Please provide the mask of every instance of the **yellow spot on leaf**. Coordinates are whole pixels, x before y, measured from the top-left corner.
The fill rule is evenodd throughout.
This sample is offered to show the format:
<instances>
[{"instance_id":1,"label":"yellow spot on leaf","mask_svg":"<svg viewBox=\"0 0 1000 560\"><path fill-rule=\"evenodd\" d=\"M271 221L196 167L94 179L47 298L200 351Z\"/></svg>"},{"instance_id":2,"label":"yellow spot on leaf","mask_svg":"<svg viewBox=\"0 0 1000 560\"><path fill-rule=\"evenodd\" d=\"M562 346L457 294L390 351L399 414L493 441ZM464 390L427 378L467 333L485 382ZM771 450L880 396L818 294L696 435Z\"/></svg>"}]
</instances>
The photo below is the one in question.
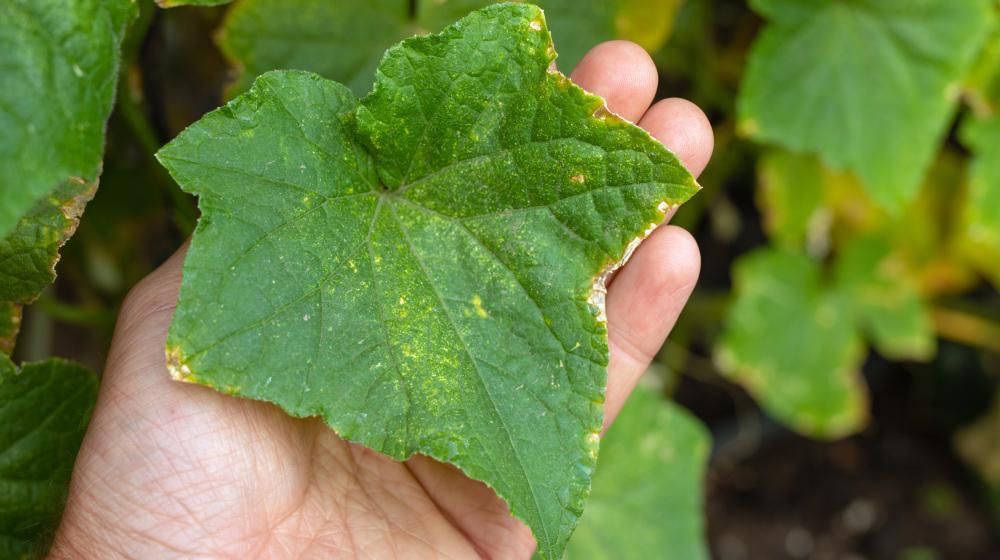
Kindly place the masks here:
<instances>
[{"instance_id":1,"label":"yellow spot on leaf","mask_svg":"<svg viewBox=\"0 0 1000 560\"><path fill-rule=\"evenodd\" d=\"M482 305L482 301L479 295L474 295L471 301L475 309L476 314L480 317L484 318L488 317L488 314Z\"/></svg>"}]
</instances>

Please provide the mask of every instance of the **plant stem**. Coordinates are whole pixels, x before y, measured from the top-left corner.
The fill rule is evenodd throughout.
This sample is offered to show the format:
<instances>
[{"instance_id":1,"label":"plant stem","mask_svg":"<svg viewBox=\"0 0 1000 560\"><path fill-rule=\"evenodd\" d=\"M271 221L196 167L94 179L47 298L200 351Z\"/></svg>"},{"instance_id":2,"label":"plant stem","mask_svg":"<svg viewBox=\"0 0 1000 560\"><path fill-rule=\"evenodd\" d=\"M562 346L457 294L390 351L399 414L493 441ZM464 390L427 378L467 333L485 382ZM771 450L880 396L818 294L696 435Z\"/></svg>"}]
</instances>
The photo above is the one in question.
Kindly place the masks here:
<instances>
[{"instance_id":1,"label":"plant stem","mask_svg":"<svg viewBox=\"0 0 1000 560\"><path fill-rule=\"evenodd\" d=\"M991 351L1000 354L1000 323L985 317L963 310L937 305L932 310L932 318L935 330L939 336L946 339Z\"/></svg>"}]
</instances>

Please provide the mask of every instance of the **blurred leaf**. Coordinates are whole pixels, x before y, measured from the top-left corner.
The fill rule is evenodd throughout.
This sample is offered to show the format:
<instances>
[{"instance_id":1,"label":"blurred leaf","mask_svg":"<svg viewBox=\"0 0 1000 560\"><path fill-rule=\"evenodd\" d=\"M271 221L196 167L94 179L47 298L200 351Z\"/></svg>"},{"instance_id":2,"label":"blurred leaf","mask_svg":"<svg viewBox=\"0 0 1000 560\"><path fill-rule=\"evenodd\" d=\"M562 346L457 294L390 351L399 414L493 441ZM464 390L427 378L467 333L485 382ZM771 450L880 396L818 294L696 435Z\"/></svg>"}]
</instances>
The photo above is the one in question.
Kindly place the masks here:
<instances>
[{"instance_id":1,"label":"blurred leaf","mask_svg":"<svg viewBox=\"0 0 1000 560\"><path fill-rule=\"evenodd\" d=\"M44 288L53 282L60 249L75 231L84 208L95 192L97 186L76 181L68 181L36 203L29 213L20 219L13 231L0 241L0 305L14 309L34 301ZM18 327L13 321L8 321L6 330L0 326L0 350L5 347L4 340L12 343Z\"/></svg>"},{"instance_id":2,"label":"blurred leaf","mask_svg":"<svg viewBox=\"0 0 1000 560\"><path fill-rule=\"evenodd\" d=\"M997 26L992 33L968 77L966 84L966 92L970 105L975 109L977 113L984 116L993 114L998 111L1000 103L1000 26Z\"/></svg>"},{"instance_id":3,"label":"blurred leaf","mask_svg":"<svg viewBox=\"0 0 1000 560\"><path fill-rule=\"evenodd\" d=\"M905 359L926 360L934 355L936 343L928 309L906 264L893 254L891 244L884 235L856 238L844 247L836 260L835 283L844 301L844 306L852 309L858 325L883 355L892 359Z\"/></svg>"},{"instance_id":4,"label":"blurred leaf","mask_svg":"<svg viewBox=\"0 0 1000 560\"><path fill-rule=\"evenodd\" d=\"M724 374L746 386L772 415L799 432L812 436L834 438L857 431L864 425L867 415L866 390L858 374L864 347L854 327L850 310L845 309L841 300L824 286L818 265L807 257L776 249L765 248L756 251L738 260L733 269L735 297L716 353L719 366Z\"/></svg>"},{"instance_id":5,"label":"blurred leaf","mask_svg":"<svg viewBox=\"0 0 1000 560\"><path fill-rule=\"evenodd\" d=\"M118 68L119 48L126 25L137 13L134 0L4 0L0 7L0 64L4 74L4 86L0 91L0 179L0 237L7 236L26 212L48 193L66 181L95 184L99 173L104 140L104 127L111 110Z\"/></svg>"},{"instance_id":6,"label":"blurred leaf","mask_svg":"<svg viewBox=\"0 0 1000 560\"><path fill-rule=\"evenodd\" d=\"M902 215L893 216L875 204L853 175L832 171L814 157L782 151L765 151L759 166L758 203L773 244L792 249L803 248L802 237L806 237L805 246L811 256L819 258L830 252L837 252L859 235L885 238L895 253L894 259L905 261L903 270L919 292L934 295L959 293L973 285L976 279L960 249L966 234L956 223L963 208L964 159L951 150L945 150L936 158L915 199L906 205ZM794 208L793 185L820 192L821 202L803 206L798 217L787 209Z\"/></svg>"},{"instance_id":7,"label":"blurred leaf","mask_svg":"<svg viewBox=\"0 0 1000 560\"><path fill-rule=\"evenodd\" d=\"M418 1L415 17L410 19L410 0L243 0L232 8L221 30L219 44L226 56L242 73L231 93L243 92L257 75L273 69L299 69L312 71L347 85L360 97L369 91L376 66L386 48L406 37L439 30L474 10L490 4L491 0ZM588 49L602 41L619 37L633 39L649 49L658 48L666 38L681 0L537 0L536 4L545 9L560 56L558 62L564 70L573 69Z\"/></svg>"},{"instance_id":8,"label":"blurred leaf","mask_svg":"<svg viewBox=\"0 0 1000 560\"><path fill-rule=\"evenodd\" d=\"M974 154L969 170L969 190L964 219L966 229L967 255L985 274L989 275L996 285L1000 287L1000 115L987 118L969 117L964 121L960 135L963 142Z\"/></svg>"},{"instance_id":9,"label":"blurred leaf","mask_svg":"<svg viewBox=\"0 0 1000 560\"><path fill-rule=\"evenodd\" d=\"M830 167L856 172L875 201L896 215L914 196L955 111L959 87L990 28L995 12L992 0L893 0L846 2L835 0L752 0L751 5L769 22L753 46L738 103L741 130L759 140L777 144L797 152L818 154Z\"/></svg>"},{"instance_id":10,"label":"blurred leaf","mask_svg":"<svg viewBox=\"0 0 1000 560\"><path fill-rule=\"evenodd\" d=\"M43 556L61 515L76 454L82 441L96 397L98 384L96 375L74 363L58 359L26 364L19 371L6 356L0 355L0 456L4 457L0 465L0 558L39 558Z\"/></svg>"},{"instance_id":11,"label":"blurred leaf","mask_svg":"<svg viewBox=\"0 0 1000 560\"><path fill-rule=\"evenodd\" d=\"M531 0L545 10L559 55L557 63L563 71L570 72L588 50L600 42L616 38L630 39L651 51L660 48L668 36L677 12L684 0ZM440 29L474 10L490 4L492 0L418 0L417 19L422 27L431 30Z\"/></svg>"},{"instance_id":12,"label":"blurred leaf","mask_svg":"<svg viewBox=\"0 0 1000 560\"><path fill-rule=\"evenodd\" d=\"M591 559L642 559L654 557L663 559L694 560L709 557L706 545L703 498L705 473L711 437L698 419L671 402L665 401L651 390L639 387L631 396L601 444L601 452L586 510L568 546L567 555L568 560Z\"/></svg>"},{"instance_id":13,"label":"blurred leaf","mask_svg":"<svg viewBox=\"0 0 1000 560\"><path fill-rule=\"evenodd\" d=\"M955 445L960 457L976 470L987 484L1000 490L1000 393L997 393L991 410L975 423L956 434L955 439Z\"/></svg>"},{"instance_id":14,"label":"blurred leaf","mask_svg":"<svg viewBox=\"0 0 1000 560\"><path fill-rule=\"evenodd\" d=\"M884 215L869 231L871 235L883 235L889 240L896 253L906 258L911 272L909 276L918 281L921 291L929 296L957 294L967 290L977 283L978 279L968 260L962 253L962 247L968 238L961 222L966 200L966 176L967 158L950 149L946 149L938 155L916 199L907 206L903 214L894 219Z\"/></svg>"},{"instance_id":15,"label":"blurred leaf","mask_svg":"<svg viewBox=\"0 0 1000 560\"><path fill-rule=\"evenodd\" d=\"M822 206L825 196L826 173L821 163L815 157L798 155L784 150L772 149L764 152L758 163L759 178L757 196L758 205L763 215L765 227L773 243L779 246L792 249L802 248L815 230L818 219L824 212Z\"/></svg>"},{"instance_id":16,"label":"blurred leaf","mask_svg":"<svg viewBox=\"0 0 1000 560\"><path fill-rule=\"evenodd\" d=\"M403 38L419 33L417 25L409 21L410 0L244 0L231 8L220 31L219 44L225 56L241 70L239 82L233 86L232 93L245 91L257 76L273 69L299 69L312 71L347 85L359 96L367 93L371 86L377 65L386 49Z\"/></svg>"}]
</instances>

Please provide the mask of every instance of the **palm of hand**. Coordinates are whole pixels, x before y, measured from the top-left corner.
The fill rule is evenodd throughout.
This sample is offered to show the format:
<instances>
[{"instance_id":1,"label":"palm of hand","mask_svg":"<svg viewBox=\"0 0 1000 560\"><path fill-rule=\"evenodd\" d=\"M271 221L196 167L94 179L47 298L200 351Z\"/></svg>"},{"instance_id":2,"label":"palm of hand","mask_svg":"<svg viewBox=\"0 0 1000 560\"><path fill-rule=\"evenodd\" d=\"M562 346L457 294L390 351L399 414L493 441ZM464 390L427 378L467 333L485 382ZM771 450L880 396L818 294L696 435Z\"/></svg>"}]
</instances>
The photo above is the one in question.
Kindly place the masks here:
<instances>
[{"instance_id":1,"label":"palm of hand","mask_svg":"<svg viewBox=\"0 0 1000 560\"><path fill-rule=\"evenodd\" d=\"M179 252L134 289L120 315L95 414L75 468L69 502L53 550L52 557L183 557L270 558L387 557L528 558L535 547L529 529L509 514L506 506L492 491L453 468L419 456L401 464L343 440L316 419L293 419L269 404L227 397L205 388L172 382L166 372L163 348L179 286L183 251ZM700 267L697 249L687 232L671 226L660 228L646 241L615 280L608 295L610 362L605 425L613 418L670 329L692 289ZM655 67L645 52L630 43L610 42L593 49L572 75L580 85L605 97L613 111L643 126L675 152L695 174L702 170L711 152L711 130L700 110L681 100L665 100L650 107L657 83Z\"/></svg>"},{"instance_id":2,"label":"palm of hand","mask_svg":"<svg viewBox=\"0 0 1000 560\"><path fill-rule=\"evenodd\" d=\"M481 484L471 481L452 468L418 456L403 464L342 440L317 419L295 420L269 404L227 397L207 389L174 383L163 376L163 360L153 353L114 349L107 374L121 377L106 378L101 410L92 423L88 452L82 455L75 484L82 515L93 516L96 511L117 512L101 532L105 542L93 543L95 550L76 550L82 557L105 557L101 550L114 547L137 557L292 557L296 558L430 556L466 558L481 554L493 557L528 556L533 547L530 531L508 515L505 505ZM151 335L166 332L172 309L168 306L119 327ZM131 301L135 305L156 309L152 301ZM74 523L69 511L66 524Z\"/></svg>"}]
</instances>

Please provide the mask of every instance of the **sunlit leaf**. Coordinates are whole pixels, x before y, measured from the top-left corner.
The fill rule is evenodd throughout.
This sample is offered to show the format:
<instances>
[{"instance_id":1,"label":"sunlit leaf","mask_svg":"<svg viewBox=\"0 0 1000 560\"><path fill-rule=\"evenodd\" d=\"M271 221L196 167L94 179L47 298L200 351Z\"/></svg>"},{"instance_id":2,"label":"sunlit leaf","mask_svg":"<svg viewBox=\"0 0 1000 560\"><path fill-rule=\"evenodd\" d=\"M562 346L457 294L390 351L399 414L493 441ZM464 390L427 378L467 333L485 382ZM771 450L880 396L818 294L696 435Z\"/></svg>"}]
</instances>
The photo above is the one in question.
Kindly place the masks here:
<instances>
[{"instance_id":1,"label":"sunlit leaf","mask_svg":"<svg viewBox=\"0 0 1000 560\"><path fill-rule=\"evenodd\" d=\"M990 276L995 284L1000 286L1000 115L988 118L967 118L961 130L962 141L973 153L973 158L969 171L969 189L964 218L968 247L967 256L979 266L982 271Z\"/></svg>"},{"instance_id":2,"label":"sunlit leaf","mask_svg":"<svg viewBox=\"0 0 1000 560\"><path fill-rule=\"evenodd\" d=\"M97 376L76 364L57 359L27 364L19 371L7 357L0 353L0 458L0 545L0 558L41 558L57 526L64 505L70 477L76 454L82 441L97 394Z\"/></svg>"},{"instance_id":3,"label":"sunlit leaf","mask_svg":"<svg viewBox=\"0 0 1000 560\"><path fill-rule=\"evenodd\" d=\"M607 351L601 276L670 207L693 195L698 186L677 159L644 131L607 112L602 99L586 93L549 67L554 54L542 13L531 5L502 5L476 12L440 35L407 40L389 51L380 66L374 93L358 103L348 88L302 71L271 72L259 78L249 92L190 127L158 154L183 189L199 195L203 214L187 257L179 302L168 340L168 365L176 379L204 384L235 395L274 402L294 416L320 416L342 436L400 460L418 452L453 464L490 485L533 530L544 557L559 558L587 498L601 420Z\"/></svg>"},{"instance_id":4,"label":"sunlit leaf","mask_svg":"<svg viewBox=\"0 0 1000 560\"><path fill-rule=\"evenodd\" d=\"M769 150L763 154L758 164L759 182L757 197L758 204L764 217L764 224L772 241L777 245L794 249L802 249L823 220L825 213L822 207L826 193L826 174L820 162L813 157L797 155L783 150Z\"/></svg>"},{"instance_id":5,"label":"sunlit leaf","mask_svg":"<svg viewBox=\"0 0 1000 560\"><path fill-rule=\"evenodd\" d=\"M748 388L767 411L784 423L803 433L819 437L839 437L862 428L867 417L866 389L859 375L860 362L863 356L863 345L852 322L852 315L822 279L819 266L808 257L775 249L761 249L741 258L734 267L735 300L727 318L725 330L717 348L717 360L724 373Z\"/></svg>"},{"instance_id":6,"label":"sunlit leaf","mask_svg":"<svg viewBox=\"0 0 1000 560\"><path fill-rule=\"evenodd\" d=\"M970 103L980 115L991 115L1000 111L1000 26L998 26L991 35L973 67L966 82L966 93Z\"/></svg>"},{"instance_id":7,"label":"sunlit leaf","mask_svg":"<svg viewBox=\"0 0 1000 560\"><path fill-rule=\"evenodd\" d=\"M831 167L857 173L876 202L896 214L914 197L952 118L964 78L992 25L995 9L992 0L943 1L939 0L863 0L850 3L838 0L755 0L750 3L768 22L753 46L738 101L741 129L754 138L799 152L817 154Z\"/></svg>"},{"instance_id":8,"label":"sunlit leaf","mask_svg":"<svg viewBox=\"0 0 1000 560\"><path fill-rule=\"evenodd\" d=\"M667 402L651 391L640 387L632 395L601 444L601 454L593 481L592 493L579 526L569 542L567 560L604 559L613 560L657 558L665 560L695 560L709 557L705 542L704 481L710 443L709 433L698 420L673 403Z\"/></svg>"},{"instance_id":9,"label":"sunlit leaf","mask_svg":"<svg viewBox=\"0 0 1000 560\"><path fill-rule=\"evenodd\" d=\"M844 306L852 309L857 323L878 350L888 358L926 360L934 355L936 342L926 304L906 263L893 254L890 242L885 236L872 236L854 239L844 247L836 262L835 285L844 301Z\"/></svg>"}]
</instances>

